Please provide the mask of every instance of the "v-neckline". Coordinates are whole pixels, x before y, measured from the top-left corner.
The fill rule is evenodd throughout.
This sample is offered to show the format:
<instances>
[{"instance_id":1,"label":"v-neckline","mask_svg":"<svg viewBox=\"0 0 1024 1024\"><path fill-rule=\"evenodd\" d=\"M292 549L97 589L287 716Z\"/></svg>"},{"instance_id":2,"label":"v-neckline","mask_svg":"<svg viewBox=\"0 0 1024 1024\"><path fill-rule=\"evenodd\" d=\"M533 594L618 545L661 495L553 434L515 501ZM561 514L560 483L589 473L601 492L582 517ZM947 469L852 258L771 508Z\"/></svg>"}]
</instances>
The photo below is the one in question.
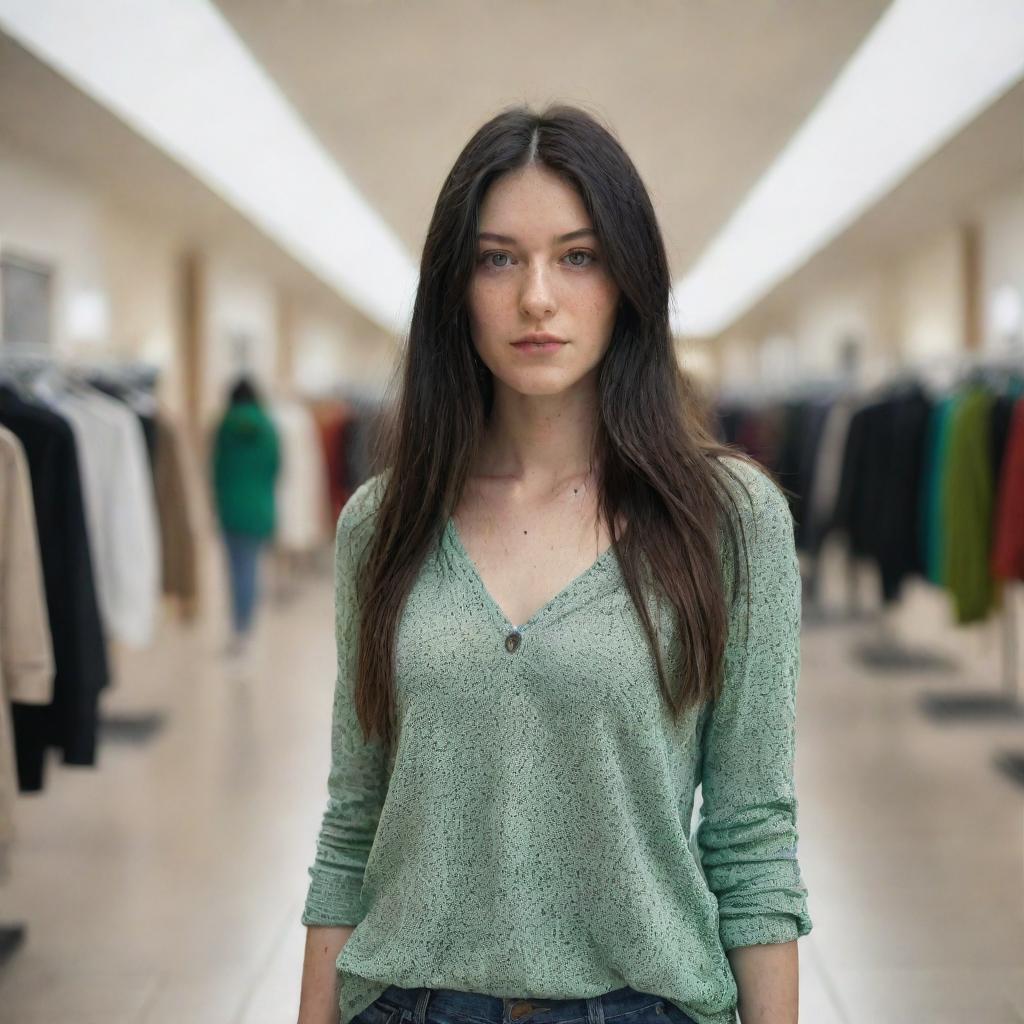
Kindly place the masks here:
<instances>
[{"instance_id":1,"label":"v-neckline","mask_svg":"<svg viewBox=\"0 0 1024 1024\"><path fill-rule=\"evenodd\" d=\"M445 530L458 553L470 577L486 605L507 631L521 633L525 628L534 626L557 604L562 602L586 580L601 568L605 562L615 554L615 541L611 542L588 567L575 576L522 623L518 625L513 623L489 591L476 565L459 536L453 517L449 516L446 523Z\"/></svg>"}]
</instances>

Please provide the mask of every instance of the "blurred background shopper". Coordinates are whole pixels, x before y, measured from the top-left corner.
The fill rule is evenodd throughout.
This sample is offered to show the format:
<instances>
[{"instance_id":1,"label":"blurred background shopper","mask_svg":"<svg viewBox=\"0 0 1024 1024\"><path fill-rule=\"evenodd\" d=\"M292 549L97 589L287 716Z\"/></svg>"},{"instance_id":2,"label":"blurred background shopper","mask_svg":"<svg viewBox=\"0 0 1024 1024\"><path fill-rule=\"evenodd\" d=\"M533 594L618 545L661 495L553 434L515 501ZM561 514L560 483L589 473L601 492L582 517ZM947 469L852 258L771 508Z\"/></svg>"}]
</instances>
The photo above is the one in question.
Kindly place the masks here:
<instances>
[{"instance_id":1,"label":"blurred background shopper","mask_svg":"<svg viewBox=\"0 0 1024 1024\"><path fill-rule=\"evenodd\" d=\"M213 453L213 475L217 514L223 536L230 586L232 634L228 646L229 654L241 654L246 649L258 603L260 558L265 544L274 535L276 524L275 487L280 466L279 438L274 423L264 408L254 385L248 377L242 377L233 385L228 405L217 427Z\"/></svg>"}]
</instances>

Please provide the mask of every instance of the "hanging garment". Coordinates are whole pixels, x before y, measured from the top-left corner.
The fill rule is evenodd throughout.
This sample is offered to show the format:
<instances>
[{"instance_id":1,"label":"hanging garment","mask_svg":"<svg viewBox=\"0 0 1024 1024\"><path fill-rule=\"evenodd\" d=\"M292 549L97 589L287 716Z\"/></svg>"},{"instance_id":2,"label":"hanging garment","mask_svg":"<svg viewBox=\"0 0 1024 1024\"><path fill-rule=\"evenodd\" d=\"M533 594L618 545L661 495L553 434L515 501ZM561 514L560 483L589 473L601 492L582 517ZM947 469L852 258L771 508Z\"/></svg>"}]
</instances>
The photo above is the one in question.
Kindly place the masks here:
<instances>
[{"instance_id":1,"label":"hanging garment","mask_svg":"<svg viewBox=\"0 0 1024 1024\"><path fill-rule=\"evenodd\" d=\"M800 401L789 401L780 406L780 430L774 470L776 478L785 491L794 519L798 547L803 518L802 506L803 502L799 472L806 438L805 427L807 404Z\"/></svg>"},{"instance_id":2,"label":"hanging garment","mask_svg":"<svg viewBox=\"0 0 1024 1024\"><path fill-rule=\"evenodd\" d=\"M131 647L142 648L152 643L159 607L160 585L160 540L152 473L142 427L136 413L121 401L90 389L69 391L47 388L42 396L72 423L78 447L90 543L103 622L110 636Z\"/></svg>"},{"instance_id":3,"label":"hanging garment","mask_svg":"<svg viewBox=\"0 0 1024 1024\"><path fill-rule=\"evenodd\" d=\"M178 427L169 414L161 410L155 417L154 482L160 539L162 592L179 600L182 613L187 620L193 618L197 610L198 588L198 545L190 492L185 473L183 441Z\"/></svg>"},{"instance_id":4,"label":"hanging garment","mask_svg":"<svg viewBox=\"0 0 1024 1024\"><path fill-rule=\"evenodd\" d=\"M43 582L41 558L28 465L22 445L10 431L0 427L0 882L9 875L8 850L15 837L14 809L17 790L17 764L10 701L30 705L49 705L53 698L54 656Z\"/></svg>"},{"instance_id":5,"label":"hanging garment","mask_svg":"<svg viewBox=\"0 0 1024 1024\"><path fill-rule=\"evenodd\" d=\"M271 406L271 414L279 435L281 451L281 467L276 487L277 526L275 541L280 548L294 552L308 551L329 540L325 513L329 505L325 462L315 420L307 407L299 402L277 400Z\"/></svg>"},{"instance_id":6,"label":"hanging garment","mask_svg":"<svg viewBox=\"0 0 1024 1024\"><path fill-rule=\"evenodd\" d=\"M1015 394L1001 394L995 396L990 415L991 457L993 479L998 483L1000 477L1003 460L1008 443L1013 411L1019 396Z\"/></svg>"},{"instance_id":7,"label":"hanging garment","mask_svg":"<svg viewBox=\"0 0 1024 1024\"><path fill-rule=\"evenodd\" d=\"M859 404L853 396L842 396L834 401L829 409L817 450L809 499L808 524L806 542L809 551L817 552L833 524L840 485L843 458L851 416Z\"/></svg>"},{"instance_id":8,"label":"hanging garment","mask_svg":"<svg viewBox=\"0 0 1024 1024\"><path fill-rule=\"evenodd\" d=\"M934 405L926 427L921 478L921 489L919 495L919 553L925 569L925 577L936 585L944 585L945 571L943 563L945 529L942 497L947 466L950 428L961 395L946 395Z\"/></svg>"},{"instance_id":9,"label":"hanging garment","mask_svg":"<svg viewBox=\"0 0 1024 1024\"><path fill-rule=\"evenodd\" d=\"M898 600L904 579L923 576L925 568L920 556L919 511L920 478L927 427L933 404L920 386L913 384L903 390L886 404L881 445L877 455L884 459L885 497L877 527L875 550L882 581L883 600L889 602Z\"/></svg>"},{"instance_id":10,"label":"hanging garment","mask_svg":"<svg viewBox=\"0 0 1024 1024\"><path fill-rule=\"evenodd\" d=\"M12 702L19 786L22 793L43 789L46 746L54 746L62 751L64 764L95 765L98 695L109 682L108 656L94 582L77 451L71 427L62 416L0 384L0 420L22 443L29 465L55 665L52 702L45 706Z\"/></svg>"},{"instance_id":11,"label":"hanging garment","mask_svg":"<svg viewBox=\"0 0 1024 1024\"><path fill-rule=\"evenodd\" d=\"M773 406L748 410L738 427L736 439L738 446L768 468L773 470L778 464L778 454L783 424L782 410Z\"/></svg>"},{"instance_id":12,"label":"hanging garment","mask_svg":"<svg viewBox=\"0 0 1024 1024\"><path fill-rule=\"evenodd\" d=\"M875 562L879 570L882 602L890 603L898 599L905 578L924 573L920 557L918 502L922 453L931 403L918 385L913 383L859 408L851 418L844 455L835 523L847 533L852 554Z\"/></svg>"},{"instance_id":13,"label":"hanging garment","mask_svg":"<svg viewBox=\"0 0 1024 1024\"><path fill-rule=\"evenodd\" d=\"M352 410L347 403L335 401L317 402L312 409L316 421L327 471L327 477L330 505L329 524L334 524L352 492L348 462L349 456L347 440L348 429L353 417Z\"/></svg>"},{"instance_id":14,"label":"hanging garment","mask_svg":"<svg viewBox=\"0 0 1024 1024\"><path fill-rule=\"evenodd\" d=\"M994 539L991 557L991 571L999 579L1024 579L1024 398L1018 398L1014 403L998 477Z\"/></svg>"},{"instance_id":15,"label":"hanging garment","mask_svg":"<svg viewBox=\"0 0 1024 1024\"><path fill-rule=\"evenodd\" d=\"M796 543L799 550L815 551L815 537L811 497L815 482L815 472L818 462L818 455L830 409L833 404L831 400L819 399L805 402L799 425L800 433L793 486L796 496L791 502L796 524Z\"/></svg>"},{"instance_id":16,"label":"hanging garment","mask_svg":"<svg viewBox=\"0 0 1024 1024\"><path fill-rule=\"evenodd\" d=\"M942 541L942 561L945 585L950 591L955 619L959 625L983 620L994 607L997 595L990 564L994 491L991 463L990 413L993 402L993 395L982 387L972 385L964 393L953 414L949 428L947 463L942 483L942 511L944 530Z\"/></svg>"},{"instance_id":17,"label":"hanging garment","mask_svg":"<svg viewBox=\"0 0 1024 1024\"><path fill-rule=\"evenodd\" d=\"M158 428L156 421L158 413L156 401L152 394L128 383L100 376L89 378L90 387L120 401L134 412L139 420L145 442L148 464L154 479L155 487L157 435Z\"/></svg>"}]
</instances>

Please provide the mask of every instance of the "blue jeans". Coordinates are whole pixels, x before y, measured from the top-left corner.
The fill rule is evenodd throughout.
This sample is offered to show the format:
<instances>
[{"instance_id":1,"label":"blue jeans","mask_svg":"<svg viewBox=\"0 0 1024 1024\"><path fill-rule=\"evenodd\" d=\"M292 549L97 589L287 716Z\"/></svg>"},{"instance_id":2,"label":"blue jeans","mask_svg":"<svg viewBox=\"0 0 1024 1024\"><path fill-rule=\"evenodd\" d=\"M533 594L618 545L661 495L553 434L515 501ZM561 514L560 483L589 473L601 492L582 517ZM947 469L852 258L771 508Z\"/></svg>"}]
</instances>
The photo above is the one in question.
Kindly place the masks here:
<instances>
[{"instance_id":1,"label":"blue jeans","mask_svg":"<svg viewBox=\"0 0 1024 1024\"><path fill-rule=\"evenodd\" d=\"M231 593L232 619L235 632L240 635L249 632L258 596L258 563L263 542L262 538L249 535L227 532L224 537L227 554Z\"/></svg>"},{"instance_id":2,"label":"blue jeans","mask_svg":"<svg viewBox=\"0 0 1024 1024\"><path fill-rule=\"evenodd\" d=\"M377 999L353 1018L351 1024L571 1024L695 1024L691 1018L667 999L626 986L594 997L561 999L501 997L447 989L403 988L391 985Z\"/></svg>"}]
</instances>

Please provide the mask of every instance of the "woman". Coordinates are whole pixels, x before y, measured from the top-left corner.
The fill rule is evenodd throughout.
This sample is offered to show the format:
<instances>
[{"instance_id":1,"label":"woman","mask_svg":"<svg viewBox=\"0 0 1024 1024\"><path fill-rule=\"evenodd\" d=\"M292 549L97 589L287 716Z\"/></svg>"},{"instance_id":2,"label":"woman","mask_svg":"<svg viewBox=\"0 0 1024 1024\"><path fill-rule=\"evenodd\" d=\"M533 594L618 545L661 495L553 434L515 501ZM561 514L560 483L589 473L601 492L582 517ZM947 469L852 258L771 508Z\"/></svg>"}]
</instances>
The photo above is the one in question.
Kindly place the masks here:
<instances>
[{"instance_id":1,"label":"woman","mask_svg":"<svg viewBox=\"0 0 1024 1024\"><path fill-rule=\"evenodd\" d=\"M248 641L259 595L259 561L263 545L274 533L276 522L275 483L280 465L280 447L276 428L264 409L254 386L247 377L241 377L232 388L229 405L216 430L213 455L213 475L217 516L223 531L231 593L232 635L227 651L233 655L242 654Z\"/></svg>"},{"instance_id":2,"label":"woman","mask_svg":"<svg viewBox=\"0 0 1024 1024\"><path fill-rule=\"evenodd\" d=\"M299 1024L375 1024L591 1021L726 1024L741 1010L744 1024L797 1021L797 938L812 929L798 863L793 764L796 684L799 664L800 582L788 504L764 471L710 439L674 355L668 316L670 281L664 246L647 192L629 159L611 133L577 108L559 105L538 114L517 106L488 121L469 141L443 185L426 239L399 400L377 455L382 470L359 487L339 517L336 548L337 673L327 802L302 920L308 925ZM693 847L689 835L696 784L703 783L703 808Z\"/></svg>"}]
</instances>

